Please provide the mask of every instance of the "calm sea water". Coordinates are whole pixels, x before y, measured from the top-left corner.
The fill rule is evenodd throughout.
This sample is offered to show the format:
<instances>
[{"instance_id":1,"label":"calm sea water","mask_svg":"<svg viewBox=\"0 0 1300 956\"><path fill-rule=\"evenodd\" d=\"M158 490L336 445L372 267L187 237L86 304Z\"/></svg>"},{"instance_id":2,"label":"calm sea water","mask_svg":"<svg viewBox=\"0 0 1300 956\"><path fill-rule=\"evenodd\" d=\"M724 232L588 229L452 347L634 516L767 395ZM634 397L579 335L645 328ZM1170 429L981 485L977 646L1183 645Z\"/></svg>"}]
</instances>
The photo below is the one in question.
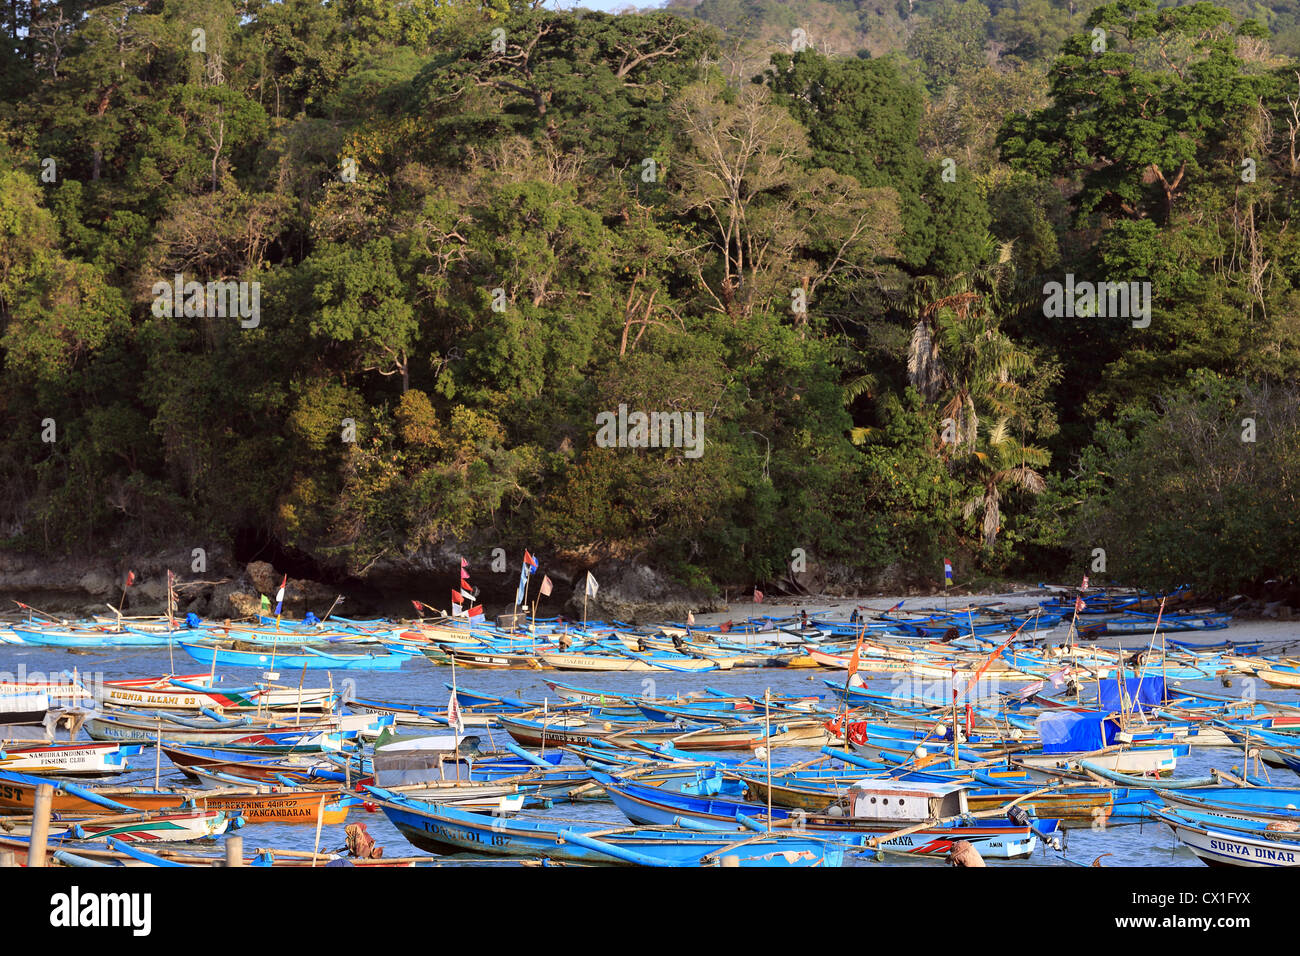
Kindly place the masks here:
<instances>
[{"instance_id":1,"label":"calm sea water","mask_svg":"<svg viewBox=\"0 0 1300 956\"><path fill-rule=\"evenodd\" d=\"M474 670L457 668L458 686L538 700L552 693L542 679L625 693L669 696L711 686L731 694L761 695L769 687L773 694L831 695L823 681L836 673L825 669L751 668L697 675L665 673L596 673ZM1102 866L1202 866L1190 852L1182 848L1164 825L1150 823L1068 830L1063 853L1040 846L1030 859L989 865L1026 866L1089 865L1100 857ZM166 648L89 653L5 645L0 646L0 672L56 675L65 671L112 678L151 676L174 671ZM416 657L396 673L334 672L336 688L346 676L355 679L358 697L442 707L447 701L452 669ZM315 825L256 824L241 830L247 853L260 848L312 849ZM363 822L388 857L424 855L402 837L381 812L369 813L357 807L346 822ZM1206 639L1300 641L1300 625L1276 622L1246 622L1213 634ZM1177 776L1204 776L1213 768L1241 767L1241 749L1192 748L1190 756L1179 760ZM627 824L620 812L607 800L557 805L544 813L548 817ZM151 748L137 760L138 770L114 781L152 785L155 769ZM943 865L942 861L919 861L893 856L884 864L864 855L848 857L845 865ZM335 850L345 846L343 824L322 827L321 850ZM227 686L245 686L260 676L255 670L232 668L221 671ZM818 755L813 749L779 748L773 755L778 764L793 763ZM1234 678L1230 692L1219 682L1188 682L1182 686L1219 693L1243 693L1243 680ZM1296 702L1296 692L1271 690L1260 682L1250 682L1259 698ZM1300 781L1291 771L1268 768L1277 786L1300 786ZM203 668L177 651L174 672L196 672ZM329 686L327 671L307 671L306 687ZM164 784L185 782L163 757L161 778ZM872 688L890 689L890 679L868 681ZM283 684L296 684L299 674L280 673ZM1126 647L1145 646L1145 640L1130 637L1123 642ZM469 733L482 735L487 746L488 731L472 727ZM510 739L501 731L491 731L492 737ZM1103 640L1111 648L1117 644L1114 638ZM432 858L453 862L467 858Z\"/></svg>"}]
</instances>

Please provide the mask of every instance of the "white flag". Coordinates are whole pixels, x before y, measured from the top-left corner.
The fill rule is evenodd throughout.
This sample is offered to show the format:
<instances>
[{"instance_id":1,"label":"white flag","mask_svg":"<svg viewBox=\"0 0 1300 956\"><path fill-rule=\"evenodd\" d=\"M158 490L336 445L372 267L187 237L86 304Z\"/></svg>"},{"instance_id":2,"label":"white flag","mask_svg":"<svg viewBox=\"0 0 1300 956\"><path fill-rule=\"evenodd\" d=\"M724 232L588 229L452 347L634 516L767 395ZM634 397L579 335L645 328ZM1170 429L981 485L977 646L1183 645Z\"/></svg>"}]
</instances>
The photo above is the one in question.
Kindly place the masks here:
<instances>
[{"instance_id":1,"label":"white flag","mask_svg":"<svg viewBox=\"0 0 1300 956\"><path fill-rule=\"evenodd\" d=\"M455 692L453 691L449 699L447 713L448 721L457 734L463 733L464 728L461 713Z\"/></svg>"},{"instance_id":2,"label":"white flag","mask_svg":"<svg viewBox=\"0 0 1300 956\"><path fill-rule=\"evenodd\" d=\"M686 622L689 625L694 625L695 621L692 611L688 611Z\"/></svg>"},{"instance_id":3,"label":"white flag","mask_svg":"<svg viewBox=\"0 0 1300 956\"><path fill-rule=\"evenodd\" d=\"M596 580L589 571L586 577L586 589L585 593L587 597L592 598L596 597L598 589L598 584Z\"/></svg>"}]
</instances>

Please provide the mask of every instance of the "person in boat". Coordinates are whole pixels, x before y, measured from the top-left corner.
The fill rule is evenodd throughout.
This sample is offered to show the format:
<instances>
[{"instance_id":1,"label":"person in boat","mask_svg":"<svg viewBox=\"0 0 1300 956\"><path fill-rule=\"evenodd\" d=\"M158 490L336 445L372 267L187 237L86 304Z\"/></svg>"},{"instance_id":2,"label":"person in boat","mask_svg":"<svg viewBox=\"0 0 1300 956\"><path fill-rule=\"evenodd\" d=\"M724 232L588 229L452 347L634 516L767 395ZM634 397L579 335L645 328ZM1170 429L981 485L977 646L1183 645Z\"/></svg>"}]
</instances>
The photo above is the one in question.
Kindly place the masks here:
<instances>
[{"instance_id":1,"label":"person in boat","mask_svg":"<svg viewBox=\"0 0 1300 956\"><path fill-rule=\"evenodd\" d=\"M806 629L808 626L808 619L806 610L801 610L801 628Z\"/></svg>"},{"instance_id":2,"label":"person in boat","mask_svg":"<svg viewBox=\"0 0 1300 956\"><path fill-rule=\"evenodd\" d=\"M848 621L852 624L856 624L860 618L858 609L854 608Z\"/></svg>"}]
</instances>

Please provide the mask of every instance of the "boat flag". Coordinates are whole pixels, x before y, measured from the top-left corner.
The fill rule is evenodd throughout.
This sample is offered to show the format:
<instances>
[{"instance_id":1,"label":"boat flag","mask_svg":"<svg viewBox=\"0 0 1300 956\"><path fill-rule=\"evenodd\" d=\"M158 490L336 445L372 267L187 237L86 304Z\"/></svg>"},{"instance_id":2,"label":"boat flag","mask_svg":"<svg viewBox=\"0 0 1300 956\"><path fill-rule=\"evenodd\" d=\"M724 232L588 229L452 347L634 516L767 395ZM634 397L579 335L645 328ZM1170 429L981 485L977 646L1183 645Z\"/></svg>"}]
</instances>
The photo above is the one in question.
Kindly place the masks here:
<instances>
[{"instance_id":1,"label":"boat flag","mask_svg":"<svg viewBox=\"0 0 1300 956\"><path fill-rule=\"evenodd\" d=\"M1053 687L1058 689L1064 685L1068 668L1064 666L1049 676L1050 681Z\"/></svg>"},{"instance_id":2,"label":"boat flag","mask_svg":"<svg viewBox=\"0 0 1300 956\"><path fill-rule=\"evenodd\" d=\"M753 599L754 603L759 604L763 602L764 595L759 589L755 588L753 595Z\"/></svg>"},{"instance_id":3,"label":"boat flag","mask_svg":"<svg viewBox=\"0 0 1300 956\"><path fill-rule=\"evenodd\" d=\"M523 566L529 576L537 570L539 566L536 558L526 549L524 553L524 557Z\"/></svg>"},{"instance_id":4,"label":"boat flag","mask_svg":"<svg viewBox=\"0 0 1300 956\"><path fill-rule=\"evenodd\" d=\"M540 585L539 590L540 596L548 596L552 593L553 585L548 576L544 575L543 580Z\"/></svg>"},{"instance_id":5,"label":"boat flag","mask_svg":"<svg viewBox=\"0 0 1300 956\"><path fill-rule=\"evenodd\" d=\"M1076 597L1075 608L1075 613L1081 613L1085 609L1086 605L1081 595Z\"/></svg>"},{"instance_id":6,"label":"boat flag","mask_svg":"<svg viewBox=\"0 0 1300 956\"><path fill-rule=\"evenodd\" d=\"M592 574L588 570L586 577L585 592L585 596L592 598L596 597L598 589L598 583Z\"/></svg>"},{"instance_id":7,"label":"boat flag","mask_svg":"<svg viewBox=\"0 0 1300 956\"><path fill-rule=\"evenodd\" d=\"M449 723L455 730L457 734L463 733L464 727L461 713L455 691L453 690L448 702L447 717Z\"/></svg>"},{"instance_id":8,"label":"boat flag","mask_svg":"<svg viewBox=\"0 0 1300 956\"><path fill-rule=\"evenodd\" d=\"M721 633L729 633L733 625L733 621L729 620L718 626Z\"/></svg>"},{"instance_id":9,"label":"boat flag","mask_svg":"<svg viewBox=\"0 0 1300 956\"><path fill-rule=\"evenodd\" d=\"M944 564L945 586L949 586L952 584L953 576L953 568L950 560L944 558Z\"/></svg>"},{"instance_id":10,"label":"boat flag","mask_svg":"<svg viewBox=\"0 0 1300 956\"><path fill-rule=\"evenodd\" d=\"M694 625L695 621L694 617L693 612L689 611L685 622L689 625Z\"/></svg>"},{"instance_id":11,"label":"boat flag","mask_svg":"<svg viewBox=\"0 0 1300 956\"><path fill-rule=\"evenodd\" d=\"M865 633L859 639L851 657L847 670L846 685L858 671L859 666L860 653Z\"/></svg>"},{"instance_id":12,"label":"boat flag","mask_svg":"<svg viewBox=\"0 0 1300 956\"><path fill-rule=\"evenodd\" d=\"M464 599L463 592L455 588L451 589L452 600L453 604L459 606L463 604Z\"/></svg>"},{"instance_id":13,"label":"boat flag","mask_svg":"<svg viewBox=\"0 0 1300 956\"><path fill-rule=\"evenodd\" d=\"M517 606L525 602L529 576L526 564L521 567L520 577L515 600L515 605Z\"/></svg>"},{"instance_id":14,"label":"boat flag","mask_svg":"<svg viewBox=\"0 0 1300 956\"><path fill-rule=\"evenodd\" d=\"M275 613L278 618L281 614L283 601L287 584L287 573L283 578L282 583L276 594L276 602Z\"/></svg>"},{"instance_id":15,"label":"boat flag","mask_svg":"<svg viewBox=\"0 0 1300 956\"><path fill-rule=\"evenodd\" d=\"M414 608L417 613L422 615L423 611L423 606L420 602L416 600L412 600L411 602Z\"/></svg>"},{"instance_id":16,"label":"boat flag","mask_svg":"<svg viewBox=\"0 0 1300 956\"><path fill-rule=\"evenodd\" d=\"M1082 579L1081 590L1087 590L1089 586L1089 580L1087 575L1084 575Z\"/></svg>"},{"instance_id":17,"label":"boat flag","mask_svg":"<svg viewBox=\"0 0 1300 956\"><path fill-rule=\"evenodd\" d=\"M267 613L270 609L270 599L264 594L260 596L260 609L262 613Z\"/></svg>"},{"instance_id":18,"label":"boat flag","mask_svg":"<svg viewBox=\"0 0 1300 956\"><path fill-rule=\"evenodd\" d=\"M466 613L471 620L478 617L482 617L484 613L482 606L477 606L469 609Z\"/></svg>"},{"instance_id":19,"label":"boat flag","mask_svg":"<svg viewBox=\"0 0 1300 956\"><path fill-rule=\"evenodd\" d=\"M129 570L127 573L124 586L128 588L134 585L136 578L135 572Z\"/></svg>"}]
</instances>

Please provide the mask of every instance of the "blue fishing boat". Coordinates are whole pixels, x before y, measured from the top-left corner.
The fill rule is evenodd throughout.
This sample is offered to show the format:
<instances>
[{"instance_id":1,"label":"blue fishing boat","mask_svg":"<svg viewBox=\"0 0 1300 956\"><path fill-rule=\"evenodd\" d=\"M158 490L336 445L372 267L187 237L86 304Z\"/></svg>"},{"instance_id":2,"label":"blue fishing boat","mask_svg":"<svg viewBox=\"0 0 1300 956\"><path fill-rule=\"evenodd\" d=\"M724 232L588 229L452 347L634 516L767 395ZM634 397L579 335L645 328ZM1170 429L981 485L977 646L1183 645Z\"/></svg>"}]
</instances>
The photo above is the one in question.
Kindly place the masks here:
<instances>
[{"instance_id":1,"label":"blue fishing boat","mask_svg":"<svg viewBox=\"0 0 1300 956\"><path fill-rule=\"evenodd\" d=\"M1300 866L1300 833L1275 830L1268 823L1185 809L1152 806L1153 815L1170 827L1177 839L1207 865L1246 867L1284 867Z\"/></svg>"},{"instance_id":2,"label":"blue fishing boat","mask_svg":"<svg viewBox=\"0 0 1300 956\"><path fill-rule=\"evenodd\" d=\"M228 645L179 642L179 646L194 659L208 666L244 667L265 669L273 665L291 670L398 670L408 658L400 655L367 653L345 655L325 652L311 647L295 647L290 653L276 653L270 649L249 651L239 650Z\"/></svg>"},{"instance_id":3,"label":"blue fishing boat","mask_svg":"<svg viewBox=\"0 0 1300 956\"><path fill-rule=\"evenodd\" d=\"M672 828L614 827L573 822L511 819L455 809L375 787L365 787L392 823L417 848L440 854L466 853L601 864L626 864L659 867L721 866L723 857L734 857L741 867L842 866L844 847L832 841L799 835L755 833L747 829L697 831Z\"/></svg>"}]
</instances>

